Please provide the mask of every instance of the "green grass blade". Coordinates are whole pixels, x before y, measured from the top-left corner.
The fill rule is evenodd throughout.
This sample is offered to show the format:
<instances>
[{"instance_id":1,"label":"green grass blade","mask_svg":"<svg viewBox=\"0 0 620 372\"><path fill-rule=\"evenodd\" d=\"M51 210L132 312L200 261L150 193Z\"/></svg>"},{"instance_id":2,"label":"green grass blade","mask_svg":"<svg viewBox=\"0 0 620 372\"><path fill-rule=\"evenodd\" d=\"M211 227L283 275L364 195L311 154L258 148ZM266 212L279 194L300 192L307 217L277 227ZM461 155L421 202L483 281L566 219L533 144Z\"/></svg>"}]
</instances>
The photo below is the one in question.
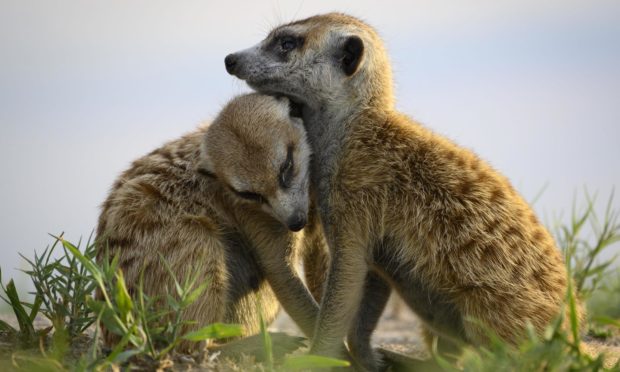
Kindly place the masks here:
<instances>
[{"instance_id":1,"label":"green grass blade","mask_svg":"<svg viewBox=\"0 0 620 372\"><path fill-rule=\"evenodd\" d=\"M200 329L186 334L182 336L182 339L197 342L209 339L218 339L234 337L238 337L242 335L242 330L240 325L219 323L215 323L208 326L204 327Z\"/></svg>"},{"instance_id":2,"label":"green grass blade","mask_svg":"<svg viewBox=\"0 0 620 372\"><path fill-rule=\"evenodd\" d=\"M124 335L129 331L127 327L118 317L115 313L114 308L107 306L106 302L97 301L89 297L86 300L89 308L99 315L100 322L104 325L106 329L114 334L121 336Z\"/></svg>"},{"instance_id":3,"label":"green grass blade","mask_svg":"<svg viewBox=\"0 0 620 372\"><path fill-rule=\"evenodd\" d=\"M133 303L128 291L121 269L116 272L116 289L115 298L116 304L119 310L122 319L126 319L131 312L133 308Z\"/></svg>"},{"instance_id":4,"label":"green grass blade","mask_svg":"<svg viewBox=\"0 0 620 372\"><path fill-rule=\"evenodd\" d=\"M138 288L138 296L136 304L138 309L137 313L143 326L146 339L146 346L148 349L151 355L157 354L153 340L153 326L148 322L147 315L148 309L145 304L144 281L144 270L141 270L139 279ZM148 298L146 303L148 304Z\"/></svg>"},{"instance_id":5,"label":"green grass blade","mask_svg":"<svg viewBox=\"0 0 620 372\"><path fill-rule=\"evenodd\" d=\"M209 284L208 282L205 282L190 292L184 300L182 304L184 306L188 306L196 301L201 294L202 294Z\"/></svg>"},{"instance_id":6,"label":"green grass blade","mask_svg":"<svg viewBox=\"0 0 620 372\"><path fill-rule=\"evenodd\" d=\"M126 332L118 344L116 344L114 348L105 360L111 363L121 363L127 360L122 360L116 359L120 356L124 358L127 357L131 357L126 354L121 355L124 351L125 347L129 342L131 336L131 332Z\"/></svg>"},{"instance_id":7,"label":"green grass blade","mask_svg":"<svg viewBox=\"0 0 620 372\"><path fill-rule=\"evenodd\" d=\"M92 277L97 283L109 307L113 307L107 293L104 281L103 271L93 262L93 260L87 257L82 254L79 249L72 244L61 238L57 238L60 239L64 247L71 252L72 255L77 258L80 262L86 269L90 273ZM114 264L114 258L112 263Z\"/></svg>"},{"instance_id":8,"label":"green grass blade","mask_svg":"<svg viewBox=\"0 0 620 372\"><path fill-rule=\"evenodd\" d=\"M260 331L261 339L263 343L264 351L264 356L268 371L273 371L273 359L274 361L273 352L273 345L271 337L267 329L264 319L261 306L259 300L258 305L259 317L260 327Z\"/></svg>"},{"instance_id":9,"label":"green grass blade","mask_svg":"<svg viewBox=\"0 0 620 372\"><path fill-rule=\"evenodd\" d=\"M115 355L114 360L115 363L120 364L124 363L132 357L136 355L141 354L143 351L139 349L130 349L121 352Z\"/></svg>"},{"instance_id":10,"label":"green grass blade","mask_svg":"<svg viewBox=\"0 0 620 372\"><path fill-rule=\"evenodd\" d=\"M314 355L297 355L285 357L282 367L286 371L295 371L311 369L333 368L340 367L348 367L351 365L348 361L332 358Z\"/></svg>"},{"instance_id":11,"label":"green grass blade","mask_svg":"<svg viewBox=\"0 0 620 372\"><path fill-rule=\"evenodd\" d=\"M48 372L67 372L67 369L63 367L61 363L58 361L48 357L42 357L30 355L19 353L14 353L11 358L14 367L16 371L25 371Z\"/></svg>"},{"instance_id":12,"label":"green grass blade","mask_svg":"<svg viewBox=\"0 0 620 372\"><path fill-rule=\"evenodd\" d=\"M6 287L5 291L8 298L10 302L14 313L15 313L19 326L20 330L24 337L28 340L32 340L35 334L33 323L29 315L26 311L20 300L14 284L14 280L10 280Z\"/></svg>"},{"instance_id":13,"label":"green grass blade","mask_svg":"<svg viewBox=\"0 0 620 372\"><path fill-rule=\"evenodd\" d=\"M599 317L595 317L594 320L602 324L611 325L620 329L620 320L615 319L605 316L597 316Z\"/></svg>"},{"instance_id":14,"label":"green grass blade","mask_svg":"<svg viewBox=\"0 0 620 372\"><path fill-rule=\"evenodd\" d=\"M573 342L578 352L579 350L580 337L579 332L579 321L577 311L575 295L574 296L573 289L572 281L569 277L568 284L568 295L569 315L570 325L573 338Z\"/></svg>"},{"instance_id":15,"label":"green grass blade","mask_svg":"<svg viewBox=\"0 0 620 372\"><path fill-rule=\"evenodd\" d=\"M30 322L34 322L35 319L39 312L41 306L43 302L42 298L40 295L36 295L34 303L31 306L31 310L29 316Z\"/></svg>"},{"instance_id":16,"label":"green grass blade","mask_svg":"<svg viewBox=\"0 0 620 372\"><path fill-rule=\"evenodd\" d=\"M168 262L160 252L159 255L161 261L168 272L170 276L173 280L176 292L178 296L181 296L183 292L183 289L176 276L173 271Z\"/></svg>"}]
</instances>

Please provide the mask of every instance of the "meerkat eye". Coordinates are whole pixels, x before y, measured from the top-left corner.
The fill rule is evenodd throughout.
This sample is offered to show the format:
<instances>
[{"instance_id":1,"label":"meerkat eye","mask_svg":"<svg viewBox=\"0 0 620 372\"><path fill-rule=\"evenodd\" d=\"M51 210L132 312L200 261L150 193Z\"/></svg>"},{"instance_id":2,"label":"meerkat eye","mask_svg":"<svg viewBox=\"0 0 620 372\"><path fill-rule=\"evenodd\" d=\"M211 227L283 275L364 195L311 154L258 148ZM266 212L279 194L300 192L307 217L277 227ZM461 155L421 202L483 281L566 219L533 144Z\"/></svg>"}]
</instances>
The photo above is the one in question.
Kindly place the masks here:
<instances>
[{"instance_id":1,"label":"meerkat eye","mask_svg":"<svg viewBox=\"0 0 620 372\"><path fill-rule=\"evenodd\" d=\"M248 191L239 191L231 187L230 188L237 196L245 200L256 202L262 204L268 203L267 202L267 200L261 195L260 194Z\"/></svg>"},{"instance_id":2,"label":"meerkat eye","mask_svg":"<svg viewBox=\"0 0 620 372\"><path fill-rule=\"evenodd\" d=\"M290 51L294 49L298 46L298 42L297 38L290 36L284 36L280 41L280 47L285 51Z\"/></svg>"},{"instance_id":3,"label":"meerkat eye","mask_svg":"<svg viewBox=\"0 0 620 372\"><path fill-rule=\"evenodd\" d=\"M238 192L237 195L242 198L248 200L257 202L262 203L264 203L265 199L259 194L251 192L244 191L242 192Z\"/></svg>"},{"instance_id":4,"label":"meerkat eye","mask_svg":"<svg viewBox=\"0 0 620 372\"><path fill-rule=\"evenodd\" d=\"M287 149L287 157L286 159L280 168L280 171L278 179L280 187L284 189L287 189L291 187L292 177L293 179L294 168L293 149L293 145L289 145Z\"/></svg>"}]
</instances>

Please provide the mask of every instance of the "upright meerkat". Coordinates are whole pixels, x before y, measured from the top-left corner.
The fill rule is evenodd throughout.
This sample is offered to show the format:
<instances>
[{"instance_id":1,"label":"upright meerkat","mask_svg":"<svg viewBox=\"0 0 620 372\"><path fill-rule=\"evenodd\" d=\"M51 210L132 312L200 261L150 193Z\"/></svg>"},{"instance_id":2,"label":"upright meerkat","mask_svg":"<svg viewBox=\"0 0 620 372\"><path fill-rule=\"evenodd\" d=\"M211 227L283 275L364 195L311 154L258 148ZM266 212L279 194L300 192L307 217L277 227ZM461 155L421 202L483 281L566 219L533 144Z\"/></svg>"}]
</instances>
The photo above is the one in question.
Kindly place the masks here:
<instances>
[{"instance_id":1,"label":"upright meerkat","mask_svg":"<svg viewBox=\"0 0 620 372\"><path fill-rule=\"evenodd\" d=\"M210 126L204 127L167 144L134 162L117 180L102 208L97 231L100 247L109 247L111 256L117 254L128 285L134 291L143 271L146 293L163 297L174 285L161 259L165 259L174 275L181 279L199 270L199 279L210 281L206 291L183 315L184 320L195 320L197 328L214 322L241 323L245 336L259 332L259 321L257 305L259 298L265 320L270 323L279 311L278 301L308 336L312 335L318 307L296 272L295 264L306 244L323 244L320 235L303 239L299 232L306 224L309 211L308 170L310 153L301 119L289 116L289 99L251 94L232 99ZM323 234L313 223L311 211L306 234ZM323 248L308 246L312 251L320 253ZM103 259L104 249L99 249L98 258ZM190 343L182 345L184 350L190 351Z\"/></svg>"},{"instance_id":2,"label":"upright meerkat","mask_svg":"<svg viewBox=\"0 0 620 372\"><path fill-rule=\"evenodd\" d=\"M530 321L539 333L552 319L560 314L567 289L567 274L561 255L549 233L539 221L530 207L504 177L470 151L460 147L395 110L391 69L383 43L373 28L356 18L331 12L276 27L259 45L225 57L226 70L262 93L286 95L303 106L303 119L314 154L311 164L311 180L318 192L318 207L332 257L327 283L310 353L339 357L337 346L348 333L349 348L367 369L377 369L377 361L366 339L357 338L359 324L351 324L356 313L379 315L388 298L391 285L424 322L428 330L447 342L479 344L486 341L485 325L505 340L516 343ZM375 300L373 308L360 307L363 295Z\"/></svg>"}]
</instances>

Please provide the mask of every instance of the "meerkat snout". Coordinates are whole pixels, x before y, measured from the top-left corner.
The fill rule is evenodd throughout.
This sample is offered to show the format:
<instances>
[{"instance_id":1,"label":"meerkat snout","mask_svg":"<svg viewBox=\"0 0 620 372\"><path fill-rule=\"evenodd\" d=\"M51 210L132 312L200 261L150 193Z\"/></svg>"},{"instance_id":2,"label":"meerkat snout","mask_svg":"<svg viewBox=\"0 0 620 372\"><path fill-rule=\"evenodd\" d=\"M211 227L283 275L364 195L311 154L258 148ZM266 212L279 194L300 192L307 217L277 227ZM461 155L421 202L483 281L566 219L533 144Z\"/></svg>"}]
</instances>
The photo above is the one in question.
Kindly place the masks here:
<instances>
[{"instance_id":1,"label":"meerkat snout","mask_svg":"<svg viewBox=\"0 0 620 372\"><path fill-rule=\"evenodd\" d=\"M229 74L233 75L237 64L237 56L234 54L230 54L226 56L224 61L225 63L226 70Z\"/></svg>"},{"instance_id":2,"label":"meerkat snout","mask_svg":"<svg viewBox=\"0 0 620 372\"><path fill-rule=\"evenodd\" d=\"M301 210L297 210L290 216L287 222L287 226L289 230L295 232L299 231L305 227L307 220L307 211Z\"/></svg>"}]
</instances>

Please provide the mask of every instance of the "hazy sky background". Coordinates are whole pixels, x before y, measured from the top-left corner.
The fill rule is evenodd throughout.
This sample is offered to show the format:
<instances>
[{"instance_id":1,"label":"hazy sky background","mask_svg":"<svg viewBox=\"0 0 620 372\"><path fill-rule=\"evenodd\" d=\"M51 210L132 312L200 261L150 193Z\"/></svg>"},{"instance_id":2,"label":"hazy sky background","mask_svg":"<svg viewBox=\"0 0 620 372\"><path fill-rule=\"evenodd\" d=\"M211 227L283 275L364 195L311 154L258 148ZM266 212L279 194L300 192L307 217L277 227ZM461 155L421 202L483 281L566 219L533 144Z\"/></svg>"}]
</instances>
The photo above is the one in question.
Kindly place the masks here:
<instances>
[{"instance_id":1,"label":"hazy sky background","mask_svg":"<svg viewBox=\"0 0 620 372\"><path fill-rule=\"evenodd\" d=\"M131 0L81 1L0 0L0 237L0 264L5 278L18 275L12 268L19 267L18 251L29 255L52 241L46 234L64 231L70 240L88 235L95 227L100 205L114 179L134 159L194 128L199 122L213 117L229 98L249 89L225 72L223 60L228 53L254 45L277 23L333 10L344 11L363 18L376 27L386 41L394 66L399 108L436 131L477 152L507 176L529 201L548 183L547 189L534 207L549 219L556 213L569 211L575 193L586 187L606 198L614 185L620 185L620 0L480 1L231 1L227 2Z\"/></svg>"}]
</instances>

